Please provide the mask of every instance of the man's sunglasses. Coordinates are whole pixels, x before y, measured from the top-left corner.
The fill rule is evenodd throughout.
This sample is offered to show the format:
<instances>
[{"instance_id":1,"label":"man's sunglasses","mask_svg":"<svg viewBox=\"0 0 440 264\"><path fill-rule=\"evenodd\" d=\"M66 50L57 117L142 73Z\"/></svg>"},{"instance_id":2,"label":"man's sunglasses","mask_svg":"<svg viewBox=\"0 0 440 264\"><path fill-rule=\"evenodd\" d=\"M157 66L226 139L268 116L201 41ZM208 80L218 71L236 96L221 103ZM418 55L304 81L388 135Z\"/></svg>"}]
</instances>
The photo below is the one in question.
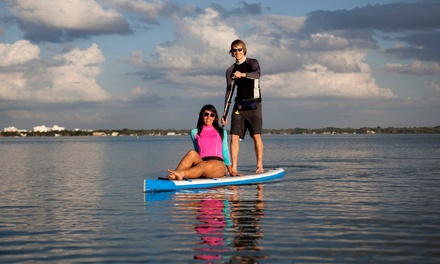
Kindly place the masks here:
<instances>
[{"instance_id":1,"label":"man's sunglasses","mask_svg":"<svg viewBox=\"0 0 440 264\"><path fill-rule=\"evenodd\" d=\"M237 48L239 49L232 49L232 52L235 52L240 51L240 52L244 49L241 48Z\"/></svg>"}]
</instances>

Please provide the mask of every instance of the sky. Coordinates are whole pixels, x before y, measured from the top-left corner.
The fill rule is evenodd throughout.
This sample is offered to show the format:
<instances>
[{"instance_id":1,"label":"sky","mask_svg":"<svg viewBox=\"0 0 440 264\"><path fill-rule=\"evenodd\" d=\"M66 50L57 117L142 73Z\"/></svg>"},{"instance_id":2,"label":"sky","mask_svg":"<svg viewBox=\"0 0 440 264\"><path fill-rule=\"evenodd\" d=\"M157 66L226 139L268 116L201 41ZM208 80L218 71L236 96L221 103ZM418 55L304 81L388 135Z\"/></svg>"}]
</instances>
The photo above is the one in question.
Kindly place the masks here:
<instances>
[{"instance_id":1,"label":"sky","mask_svg":"<svg viewBox=\"0 0 440 264\"><path fill-rule=\"evenodd\" d=\"M114 0L0 0L0 128L13 127L30 130L37 125L53 126L58 125L69 129L190 129L196 126L199 111L204 104L213 104L219 112L223 112L226 83L225 76L226 69L235 62L228 52L232 41L239 38L247 44L247 57L258 59L261 69L261 83L263 118L263 127L268 129L341 127L346 128L377 127L432 127L440 124L440 1L436 0L356 0L313 0L208 1L192 0L169 1Z\"/></svg>"}]
</instances>

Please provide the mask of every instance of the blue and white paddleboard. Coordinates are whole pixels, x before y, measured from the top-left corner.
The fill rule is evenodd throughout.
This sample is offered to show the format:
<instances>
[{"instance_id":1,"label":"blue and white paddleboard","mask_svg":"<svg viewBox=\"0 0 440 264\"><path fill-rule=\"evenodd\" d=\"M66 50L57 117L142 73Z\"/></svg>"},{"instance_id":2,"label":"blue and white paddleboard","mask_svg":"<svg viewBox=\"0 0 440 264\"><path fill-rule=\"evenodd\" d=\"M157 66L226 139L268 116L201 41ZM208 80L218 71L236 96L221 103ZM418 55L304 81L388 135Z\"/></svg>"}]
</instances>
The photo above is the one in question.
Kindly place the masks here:
<instances>
[{"instance_id":1,"label":"blue and white paddleboard","mask_svg":"<svg viewBox=\"0 0 440 264\"><path fill-rule=\"evenodd\" d=\"M232 177L215 178L211 179L203 178L180 180L175 180L159 179L155 180L151 179L144 179L144 192L167 191L182 189L203 188L207 188L230 185L256 184L269 181L280 178L284 176L284 169L280 168L273 169L266 169L264 173Z\"/></svg>"}]
</instances>

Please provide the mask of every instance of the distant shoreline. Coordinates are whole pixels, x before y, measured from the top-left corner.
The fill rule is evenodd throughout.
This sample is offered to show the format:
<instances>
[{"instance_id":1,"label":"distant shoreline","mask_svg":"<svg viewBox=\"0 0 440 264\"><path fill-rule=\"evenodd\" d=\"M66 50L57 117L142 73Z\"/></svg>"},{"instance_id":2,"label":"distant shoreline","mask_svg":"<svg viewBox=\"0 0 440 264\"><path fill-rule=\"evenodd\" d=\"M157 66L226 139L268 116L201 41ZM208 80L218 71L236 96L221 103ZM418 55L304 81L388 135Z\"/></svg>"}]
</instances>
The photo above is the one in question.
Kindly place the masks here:
<instances>
[{"instance_id":1,"label":"distant shoreline","mask_svg":"<svg viewBox=\"0 0 440 264\"><path fill-rule=\"evenodd\" d=\"M1 132L0 137L32 137L51 136L55 137L62 136L169 136L188 135L190 129L131 129L126 128L122 129L100 129L92 131L88 130L67 130L43 132ZM263 135L284 135L307 134L321 134L325 135L332 134L440 134L440 126L434 127L400 127L402 128L390 127L386 128L376 127L348 128L327 127L318 129L300 128L276 129L263 129Z\"/></svg>"}]
</instances>

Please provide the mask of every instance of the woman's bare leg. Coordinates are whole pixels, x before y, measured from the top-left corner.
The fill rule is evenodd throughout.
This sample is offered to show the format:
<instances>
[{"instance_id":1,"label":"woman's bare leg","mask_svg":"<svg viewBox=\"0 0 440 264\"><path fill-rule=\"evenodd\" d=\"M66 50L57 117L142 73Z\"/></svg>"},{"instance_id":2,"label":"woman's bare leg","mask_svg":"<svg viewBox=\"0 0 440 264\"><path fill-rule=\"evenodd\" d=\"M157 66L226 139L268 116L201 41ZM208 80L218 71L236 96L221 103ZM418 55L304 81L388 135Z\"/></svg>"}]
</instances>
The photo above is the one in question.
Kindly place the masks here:
<instances>
[{"instance_id":1,"label":"woman's bare leg","mask_svg":"<svg viewBox=\"0 0 440 264\"><path fill-rule=\"evenodd\" d=\"M209 178L217 178L225 176L226 171L225 167L224 162L215 160L210 160L208 161L203 161L198 163L194 166L188 169L184 170L185 169L168 170L170 179L175 179L180 180L184 178L192 179L201 177L202 176Z\"/></svg>"},{"instance_id":2,"label":"woman's bare leg","mask_svg":"<svg viewBox=\"0 0 440 264\"><path fill-rule=\"evenodd\" d=\"M196 151L192 150L190 150L182 159L178 165L175 170L186 170L190 168L203 161L200 157L200 156Z\"/></svg>"},{"instance_id":3,"label":"woman's bare leg","mask_svg":"<svg viewBox=\"0 0 440 264\"><path fill-rule=\"evenodd\" d=\"M199 163L203 162L203 160L201 159L199 154L194 150L190 150L181 160L175 170L172 170L168 169L168 179L175 180L182 180L183 178L178 171L188 170L189 169Z\"/></svg>"}]
</instances>

